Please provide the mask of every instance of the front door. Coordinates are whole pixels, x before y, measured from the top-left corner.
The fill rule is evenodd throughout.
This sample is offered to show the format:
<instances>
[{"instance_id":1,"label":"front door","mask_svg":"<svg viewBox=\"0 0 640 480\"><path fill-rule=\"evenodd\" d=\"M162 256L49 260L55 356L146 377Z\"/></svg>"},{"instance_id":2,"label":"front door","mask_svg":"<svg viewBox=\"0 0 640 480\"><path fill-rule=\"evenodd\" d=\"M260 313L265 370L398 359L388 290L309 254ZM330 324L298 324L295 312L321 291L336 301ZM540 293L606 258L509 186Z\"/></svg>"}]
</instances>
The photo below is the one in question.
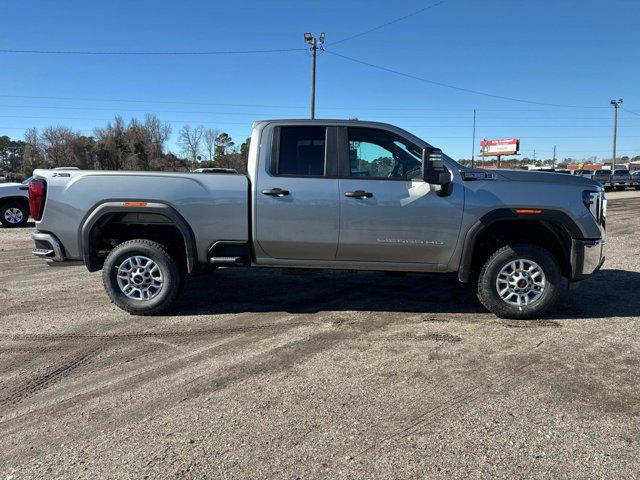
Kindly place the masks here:
<instances>
[{"instance_id":1,"label":"front door","mask_svg":"<svg viewBox=\"0 0 640 480\"><path fill-rule=\"evenodd\" d=\"M336 148L328 148L327 134L331 145L335 145L335 128L320 126L284 126L275 128L271 160L264 170L261 166L257 181L255 224L256 240L264 252L271 258L285 259L335 260L339 231L339 205L338 182L334 173L336 162L332 153Z\"/></svg>"},{"instance_id":2,"label":"front door","mask_svg":"<svg viewBox=\"0 0 640 480\"><path fill-rule=\"evenodd\" d=\"M340 235L337 259L375 262L447 264L456 245L463 212L463 190L455 185L451 194L447 196L439 196L436 187L421 180L421 149L394 133L375 128L348 128L346 135L340 136L346 144L339 148L348 149L348 164L340 167L342 177L339 181L340 203Z\"/></svg>"}]
</instances>

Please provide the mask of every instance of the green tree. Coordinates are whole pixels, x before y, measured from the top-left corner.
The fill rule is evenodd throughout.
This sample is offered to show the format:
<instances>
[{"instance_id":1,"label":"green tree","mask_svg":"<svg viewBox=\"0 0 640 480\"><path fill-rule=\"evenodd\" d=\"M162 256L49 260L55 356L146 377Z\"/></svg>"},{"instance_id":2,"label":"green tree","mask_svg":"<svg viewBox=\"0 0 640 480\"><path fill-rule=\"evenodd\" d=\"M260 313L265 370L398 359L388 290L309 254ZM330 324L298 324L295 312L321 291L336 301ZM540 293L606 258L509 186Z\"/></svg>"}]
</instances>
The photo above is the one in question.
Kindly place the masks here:
<instances>
[{"instance_id":1,"label":"green tree","mask_svg":"<svg viewBox=\"0 0 640 480\"><path fill-rule=\"evenodd\" d=\"M228 149L232 148L235 144L230 136L227 133L223 132L216 137L215 141L215 145L214 160L216 164L222 166L221 162Z\"/></svg>"}]
</instances>

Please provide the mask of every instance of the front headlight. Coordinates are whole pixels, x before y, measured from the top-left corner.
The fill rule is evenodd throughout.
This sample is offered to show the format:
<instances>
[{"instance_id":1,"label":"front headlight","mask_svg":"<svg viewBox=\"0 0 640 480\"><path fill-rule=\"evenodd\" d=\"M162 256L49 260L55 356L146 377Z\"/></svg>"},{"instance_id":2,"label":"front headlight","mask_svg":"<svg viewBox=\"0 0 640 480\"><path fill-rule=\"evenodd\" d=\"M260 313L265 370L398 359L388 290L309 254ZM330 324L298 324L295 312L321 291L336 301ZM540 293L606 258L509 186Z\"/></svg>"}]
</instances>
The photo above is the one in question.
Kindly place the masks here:
<instances>
[{"instance_id":1,"label":"front headlight","mask_svg":"<svg viewBox=\"0 0 640 480\"><path fill-rule=\"evenodd\" d=\"M598 223L602 223L606 214L606 199L603 193L599 191L586 190L582 192L582 198L583 202L586 207L591 213Z\"/></svg>"}]
</instances>

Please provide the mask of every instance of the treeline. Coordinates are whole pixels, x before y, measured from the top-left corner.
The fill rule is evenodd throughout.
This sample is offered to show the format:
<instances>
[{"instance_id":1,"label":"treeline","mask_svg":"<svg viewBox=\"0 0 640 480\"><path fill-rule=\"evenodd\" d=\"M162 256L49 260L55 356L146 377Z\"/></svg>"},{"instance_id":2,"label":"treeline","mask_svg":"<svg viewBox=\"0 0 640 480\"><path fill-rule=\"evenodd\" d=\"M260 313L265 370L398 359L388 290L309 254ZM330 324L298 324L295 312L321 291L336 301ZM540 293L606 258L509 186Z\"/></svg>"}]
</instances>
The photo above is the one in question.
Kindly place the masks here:
<instances>
[{"instance_id":1,"label":"treeline","mask_svg":"<svg viewBox=\"0 0 640 480\"><path fill-rule=\"evenodd\" d=\"M154 115L146 115L143 122L133 117L127 124L119 115L104 128L95 128L91 137L64 126L52 126L40 131L34 127L26 131L23 140L14 140L6 136L0 136L0 167L8 181L29 177L35 168L54 168L64 166L78 167L82 169L123 170L189 171L201 167L219 167L234 168L242 173L246 173L249 139L238 146L228 134L215 129L206 129L202 126L192 127L186 124L178 133L177 145L179 150L177 155L168 150L167 145L173 129Z\"/></svg>"}]
</instances>

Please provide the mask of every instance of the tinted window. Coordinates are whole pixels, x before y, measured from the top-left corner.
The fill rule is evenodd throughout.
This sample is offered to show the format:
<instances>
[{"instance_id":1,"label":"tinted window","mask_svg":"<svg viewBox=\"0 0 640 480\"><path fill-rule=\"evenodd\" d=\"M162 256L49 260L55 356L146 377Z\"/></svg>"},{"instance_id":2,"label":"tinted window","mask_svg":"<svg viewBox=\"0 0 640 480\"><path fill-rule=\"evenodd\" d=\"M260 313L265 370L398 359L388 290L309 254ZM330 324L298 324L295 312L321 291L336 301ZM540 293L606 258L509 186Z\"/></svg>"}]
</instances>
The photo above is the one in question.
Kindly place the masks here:
<instances>
[{"instance_id":1,"label":"tinted window","mask_svg":"<svg viewBox=\"0 0 640 480\"><path fill-rule=\"evenodd\" d=\"M628 175L629 173L629 171L627 170L616 170L615 169L614 174L621 175Z\"/></svg>"},{"instance_id":2,"label":"tinted window","mask_svg":"<svg viewBox=\"0 0 640 480\"><path fill-rule=\"evenodd\" d=\"M418 147L391 133L382 130L365 128L348 128L350 176L368 178L419 178L421 166L421 152Z\"/></svg>"},{"instance_id":3,"label":"tinted window","mask_svg":"<svg viewBox=\"0 0 640 480\"><path fill-rule=\"evenodd\" d=\"M325 143L326 127L281 127L280 134L279 153L277 174L282 175L319 176L324 175L325 167Z\"/></svg>"}]
</instances>

